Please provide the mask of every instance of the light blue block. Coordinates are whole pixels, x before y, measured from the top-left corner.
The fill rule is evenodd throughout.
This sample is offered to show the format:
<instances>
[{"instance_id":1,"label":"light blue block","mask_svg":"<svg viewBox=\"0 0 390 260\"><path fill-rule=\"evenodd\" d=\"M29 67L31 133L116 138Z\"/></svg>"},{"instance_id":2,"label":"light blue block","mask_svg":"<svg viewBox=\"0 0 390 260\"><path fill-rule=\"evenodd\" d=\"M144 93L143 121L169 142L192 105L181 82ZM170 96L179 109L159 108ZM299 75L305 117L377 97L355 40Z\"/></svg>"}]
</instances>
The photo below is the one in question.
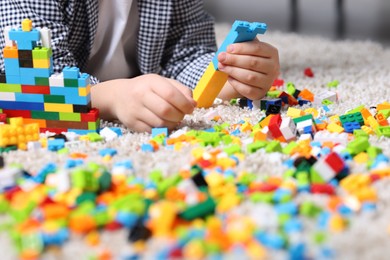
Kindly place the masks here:
<instances>
[{"instance_id":1,"label":"light blue block","mask_svg":"<svg viewBox=\"0 0 390 260\"><path fill-rule=\"evenodd\" d=\"M36 29L32 29L32 30L28 32L24 32L21 28L17 29L11 29L9 32L9 36L10 40L13 40L17 42L18 49L21 50L33 50L37 45L37 41L41 40L40 39L40 32Z\"/></svg>"},{"instance_id":2,"label":"light blue block","mask_svg":"<svg viewBox=\"0 0 390 260\"><path fill-rule=\"evenodd\" d=\"M19 71L20 66L19 61L17 58L4 58L5 73L8 75L19 76L20 74L20 69Z\"/></svg>"},{"instance_id":3,"label":"light blue block","mask_svg":"<svg viewBox=\"0 0 390 260\"><path fill-rule=\"evenodd\" d=\"M20 68L20 76L23 77L30 77L35 78L35 72L34 70L36 69L32 68Z\"/></svg>"},{"instance_id":4,"label":"light blue block","mask_svg":"<svg viewBox=\"0 0 390 260\"><path fill-rule=\"evenodd\" d=\"M25 75L25 77L21 77L20 82L20 84L25 85L31 85L31 86L35 85L35 78L26 77Z\"/></svg>"},{"instance_id":5,"label":"light blue block","mask_svg":"<svg viewBox=\"0 0 390 260\"><path fill-rule=\"evenodd\" d=\"M89 85L90 85L90 75L86 73L82 73L79 79L78 80L78 86L81 87L85 87Z\"/></svg>"},{"instance_id":6,"label":"light blue block","mask_svg":"<svg viewBox=\"0 0 390 260\"><path fill-rule=\"evenodd\" d=\"M91 101L91 97L90 95L84 96L65 95L65 102L66 104L83 105L89 105L87 104Z\"/></svg>"},{"instance_id":7,"label":"light blue block","mask_svg":"<svg viewBox=\"0 0 390 260\"><path fill-rule=\"evenodd\" d=\"M74 88L58 87L50 87L50 94L55 95L60 95L72 97L75 96L79 96L78 92L78 88Z\"/></svg>"},{"instance_id":8,"label":"light blue block","mask_svg":"<svg viewBox=\"0 0 390 260\"><path fill-rule=\"evenodd\" d=\"M40 103L44 103L44 98L43 94L38 94L20 93L15 93L16 101L25 102L31 102Z\"/></svg>"},{"instance_id":9,"label":"light blue block","mask_svg":"<svg viewBox=\"0 0 390 260\"><path fill-rule=\"evenodd\" d=\"M53 73L53 69L51 68L34 68L34 73L35 77L42 77L49 78Z\"/></svg>"},{"instance_id":10,"label":"light blue block","mask_svg":"<svg viewBox=\"0 0 390 260\"><path fill-rule=\"evenodd\" d=\"M168 135L168 128L152 128L152 138L158 135L163 134L167 137Z\"/></svg>"},{"instance_id":11,"label":"light blue block","mask_svg":"<svg viewBox=\"0 0 390 260\"><path fill-rule=\"evenodd\" d=\"M10 75L6 74L6 83L11 84L21 84L21 80L20 76L14 75Z\"/></svg>"},{"instance_id":12,"label":"light blue block","mask_svg":"<svg viewBox=\"0 0 390 260\"><path fill-rule=\"evenodd\" d=\"M224 41L216 53L212 61L215 69L218 70L218 61L217 57L219 53L227 51L227 46L231 44L236 43L244 42L253 40L257 34L264 34L267 29L267 25L264 23L255 22L251 23L244 21L236 20L233 24L231 29L229 33L226 37Z\"/></svg>"},{"instance_id":13,"label":"light blue block","mask_svg":"<svg viewBox=\"0 0 390 260\"><path fill-rule=\"evenodd\" d=\"M64 79L78 79L80 74L80 72L79 68L75 67L69 67L67 66L62 70Z\"/></svg>"},{"instance_id":14,"label":"light blue block","mask_svg":"<svg viewBox=\"0 0 390 260\"><path fill-rule=\"evenodd\" d=\"M66 131L71 132L73 132L80 135L87 135L89 133L94 133L98 132L94 130L89 130L73 129L69 129Z\"/></svg>"}]
</instances>

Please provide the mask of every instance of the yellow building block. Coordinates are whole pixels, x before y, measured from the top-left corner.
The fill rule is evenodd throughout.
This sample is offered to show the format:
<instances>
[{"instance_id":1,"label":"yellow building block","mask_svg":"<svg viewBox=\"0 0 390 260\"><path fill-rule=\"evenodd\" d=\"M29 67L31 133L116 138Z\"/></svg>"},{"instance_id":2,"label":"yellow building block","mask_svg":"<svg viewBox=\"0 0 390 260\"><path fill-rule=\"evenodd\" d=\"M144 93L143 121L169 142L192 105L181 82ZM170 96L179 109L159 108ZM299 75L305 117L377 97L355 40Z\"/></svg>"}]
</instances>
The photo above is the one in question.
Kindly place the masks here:
<instances>
[{"instance_id":1,"label":"yellow building block","mask_svg":"<svg viewBox=\"0 0 390 260\"><path fill-rule=\"evenodd\" d=\"M44 103L44 111L49 112L74 112L73 109L73 105L71 104L67 104L49 103Z\"/></svg>"},{"instance_id":2,"label":"yellow building block","mask_svg":"<svg viewBox=\"0 0 390 260\"><path fill-rule=\"evenodd\" d=\"M90 94L91 87L89 84L88 86L83 88L81 87L78 88L79 97L80 96L86 96Z\"/></svg>"},{"instance_id":3,"label":"yellow building block","mask_svg":"<svg viewBox=\"0 0 390 260\"><path fill-rule=\"evenodd\" d=\"M340 133L344 131L344 128L338 125L337 123L333 122L329 124L326 129L330 132L333 133Z\"/></svg>"},{"instance_id":4,"label":"yellow building block","mask_svg":"<svg viewBox=\"0 0 390 260\"><path fill-rule=\"evenodd\" d=\"M32 29L32 20L28 19L24 19L22 22L22 31L26 32L30 32Z\"/></svg>"},{"instance_id":5,"label":"yellow building block","mask_svg":"<svg viewBox=\"0 0 390 260\"><path fill-rule=\"evenodd\" d=\"M6 147L12 145L16 145L20 149L27 150L27 143L30 141L37 141L39 138L39 128L38 124L23 124L23 118L18 117L16 118L10 118L10 124L4 124L0 125L0 147Z\"/></svg>"},{"instance_id":6,"label":"yellow building block","mask_svg":"<svg viewBox=\"0 0 390 260\"><path fill-rule=\"evenodd\" d=\"M300 109L295 108L293 107L289 107L287 111L287 116L292 117L290 118L295 118L305 115L304 111L303 111Z\"/></svg>"},{"instance_id":7,"label":"yellow building block","mask_svg":"<svg viewBox=\"0 0 390 260\"><path fill-rule=\"evenodd\" d=\"M197 107L204 107L206 108L212 106L215 99L218 95L222 89L227 80L228 76L226 73L216 70L212 62L211 61L206 70L201 78L198 83L193 92L193 98L197 103Z\"/></svg>"},{"instance_id":8,"label":"yellow building block","mask_svg":"<svg viewBox=\"0 0 390 260\"><path fill-rule=\"evenodd\" d=\"M50 59L33 59L33 68L50 68Z\"/></svg>"},{"instance_id":9,"label":"yellow building block","mask_svg":"<svg viewBox=\"0 0 390 260\"><path fill-rule=\"evenodd\" d=\"M367 121L370 127L374 129L374 130L380 126L378 122L377 122L373 116L369 116L367 119Z\"/></svg>"}]
</instances>

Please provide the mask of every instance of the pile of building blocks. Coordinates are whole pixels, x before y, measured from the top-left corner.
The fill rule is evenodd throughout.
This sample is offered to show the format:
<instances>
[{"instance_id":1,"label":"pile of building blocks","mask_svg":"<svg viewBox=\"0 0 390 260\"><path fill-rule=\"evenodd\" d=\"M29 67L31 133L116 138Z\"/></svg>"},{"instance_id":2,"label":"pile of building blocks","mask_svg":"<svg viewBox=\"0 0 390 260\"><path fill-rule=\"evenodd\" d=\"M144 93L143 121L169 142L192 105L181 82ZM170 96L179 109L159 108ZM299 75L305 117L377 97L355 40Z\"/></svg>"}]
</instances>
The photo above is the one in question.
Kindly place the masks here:
<instances>
[{"instance_id":1,"label":"pile of building blocks","mask_svg":"<svg viewBox=\"0 0 390 260\"><path fill-rule=\"evenodd\" d=\"M244 42L253 40L257 34L264 34L267 28L267 24L255 22L251 23L244 21L240 21L238 20L233 23L231 30L218 50L195 88L193 94L194 100L197 101L197 107L210 107L222 89L228 78L227 74L223 72L218 70L218 54L225 51L230 44Z\"/></svg>"},{"instance_id":2,"label":"pile of building blocks","mask_svg":"<svg viewBox=\"0 0 390 260\"><path fill-rule=\"evenodd\" d=\"M19 149L26 150L28 142L37 141L39 140L39 125L36 123L23 124L23 118L19 117L9 118L10 124L0 124L0 149L2 149L11 146L15 146Z\"/></svg>"},{"instance_id":3,"label":"pile of building blocks","mask_svg":"<svg viewBox=\"0 0 390 260\"><path fill-rule=\"evenodd\" d=\"M24 19L21 28L5 28L5 35L6 46L3 51L5 70L5 74L0 74L0 113L6 114L8 118L17 117L23 117L24 124L37 123L41 132L49 131L57 133L66 132L73 132L84 134L98 131L100 126L99 111L91 107L90 75L80 72L77 67L65 67L61 73L55 74L53 68L53 61L50 36L50 30L46 28L38 29L32 28L32 20Z\"/></svg>"}]
</instances>

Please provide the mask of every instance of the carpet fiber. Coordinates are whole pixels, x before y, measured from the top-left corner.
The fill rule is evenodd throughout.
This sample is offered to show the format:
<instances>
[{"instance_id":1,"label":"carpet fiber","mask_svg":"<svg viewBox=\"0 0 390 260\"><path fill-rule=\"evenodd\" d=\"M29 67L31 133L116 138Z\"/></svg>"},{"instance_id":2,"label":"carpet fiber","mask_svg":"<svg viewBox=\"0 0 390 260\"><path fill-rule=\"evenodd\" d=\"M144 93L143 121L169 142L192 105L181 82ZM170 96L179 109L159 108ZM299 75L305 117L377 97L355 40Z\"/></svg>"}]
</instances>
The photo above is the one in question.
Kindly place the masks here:
<instances>
[{"instance_id":1,"label":"carpet fiber","mask_svg":"<svg viewBox=\"0 0 390 260\"><path fill-rule=\"evenodd\" d=\"M302 36L269 31L261 39L275 45L279 50L281 66L281 78L286 82L293 82L297 89L308 89L316 94L328 89L327 84L335 80L340 81L337 90L339 101L329 106L330 111L326 115L340 115L363 104L368 108L384 102L390 102L390 50L374 42L341 41L337 42L318 37ZM308 220L302 217L304 225L302 232L297 232L294 237L289 238L289 243L302 242L306 245L306 255L316 258L327 257L338 259L386 259L390 253L390 176L375 182L373 186L377 193L376 209L368 212L354 211L346 217L348 224L342 232L336 232L326 228L325 232L326 240L321 244L315 244L313 238L319 229L316 220ZM148 143L151 138L149 134L131 133L122 128L124 135L114 141L93 143L80 141L67 143L69 151L89 154L86 160L106 164L109 169L114 163L128 159L133 163L135 176L145 179L152 170L159 169L167 177L191 166L193 149L199 145L185 143L180 151L173 151L164 147L155 152L142 152L140 148L142 144ZM75 235L60 249L48 249L45 254L46 259L68 259L73 256L84 258L98 254L102 248L109 248L116 258L135 250L127 242L127 230L113 232L103 232L100 237L101 243L94 247L87 245L82 236ZM198 109L191 115L187 115L178 129L185 131L192 129L206 129L226 122L232 125L244 120L254 125L263 117L263 113L225 104L219 104L209 109ZM242 132L237 136L241 141L245 156L234 169L235 174L246 172L255 174L258 180L262 180L269 176L282 176L286 169L283 163L289 157L279 153L267 153L261 150L251 154L246 152L245 146L251 138L248 133ZM4 154L6 164L21 163L27 171L34 173L50 162L56 163L61 168L69 157L42 149L32 152L17 151ZM245 200L229 212L239 216L248 216L252 218L257 227L267 230L276 230L277 218L272 206ZM328 195L314 195L307 193L300 193L292 200L298 204L304 201L310 201L326 209L329 199ZM1 232L0 237L0 249L3 259L15 259L16 255L7 233ZM150 257L168 247L172 241L154 239L147 243L146 258ZM371 144L382 148L385 156L390 158L390 138L380 137L372 135L369 140ZM370 174L366 164L349 161L350 174ZM287 250L277 250L267 247L267 259L286 259ZM118 153L108 162L104 162L98 151L104 148L115 148ZM223 39L230 26L221 26L217 28L218 38ZM305 77L302 71L309 66L315 74L313 78ZM216 122L206 118L213 110L221 118ZM239 250L231 250L228 254L234 257L242 256ZM226 146L220 144L216 147L208 147L203 149L210 152ZM337 194L345 199L346 193L338 187ZM119 126L112 123L104 122L108 126ZM2 222L7 222L8 217L2 217Z\"/></svg>"}]
</instances>

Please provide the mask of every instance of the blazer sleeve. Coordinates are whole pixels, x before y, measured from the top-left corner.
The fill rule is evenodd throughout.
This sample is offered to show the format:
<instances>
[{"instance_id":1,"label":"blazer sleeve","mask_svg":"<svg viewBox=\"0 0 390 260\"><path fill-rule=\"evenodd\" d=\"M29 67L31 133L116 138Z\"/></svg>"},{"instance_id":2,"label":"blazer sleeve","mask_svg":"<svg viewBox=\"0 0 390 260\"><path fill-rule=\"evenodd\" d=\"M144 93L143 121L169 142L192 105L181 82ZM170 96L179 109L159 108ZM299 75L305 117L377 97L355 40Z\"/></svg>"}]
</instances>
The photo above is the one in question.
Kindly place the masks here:
<instances>
[{"instance_id":1,"label":"blazer sleeve","mask_svg":"<svg viewBox=\"0 0 390 260\"><path fill-rule=\"evenodd\" d=\"M167 77L174 78L188 86L194 88L214 55L217 48L214 29L214 18L205 11L201 0L176 0L173 9L173 16L170 23L170 29L165 48L161 74Z\"/></svg>"},{"instance_id":2,"label":"blazer sleeve","mask_svg":"<svg viewBox=\"0 0 390 260\"><path fill-rule=\"evenodd\" d=\"M90 45L89 43L90 39L88 21L88 19L85 14L86 6L85 1L51 0L42 1L30 0L11 0L3 1L0 1L0 30L4 33L5 26L20 27L22 20L27 18L33 21L33 28L40 28L46 27L51 29L52 37L53 61L54 71L58 72L62 70L64 66L76 66L82 69L86 64L88 58ZM4 36L1 32L0 41L0 46L1 50L4 48L5 42ZM1 52L0 67L3 72L4 70L3 54ZM85 15L80 15L83 11Z\"/></svg>"}]
</instances>

